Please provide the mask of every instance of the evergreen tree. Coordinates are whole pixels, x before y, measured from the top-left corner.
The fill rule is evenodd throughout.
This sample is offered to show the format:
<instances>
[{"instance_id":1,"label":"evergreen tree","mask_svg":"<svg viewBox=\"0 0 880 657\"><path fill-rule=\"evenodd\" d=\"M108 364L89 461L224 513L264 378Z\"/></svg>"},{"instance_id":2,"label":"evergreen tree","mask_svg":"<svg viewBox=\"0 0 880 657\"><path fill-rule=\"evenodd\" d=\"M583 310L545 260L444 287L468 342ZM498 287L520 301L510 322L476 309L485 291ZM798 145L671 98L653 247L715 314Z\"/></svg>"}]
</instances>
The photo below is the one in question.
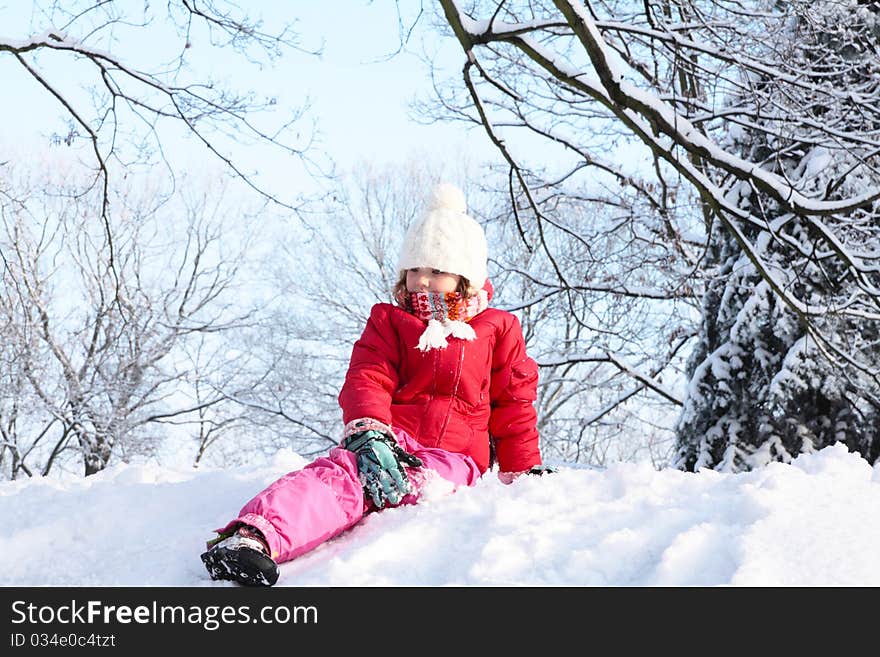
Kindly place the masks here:
<instances>
[{"instance_id":1,"label":"evergreen tree","mask_svg":"<svg viewBox=\"0 0 880 657\"><path fill-rule=\"evenodd\" d=\"M747 470L841 442L873 463L880 455L880 388L876 374L880 359L876 321L880 232L880 206L822 219L840 239L829 240L820 220L799 215L741 182L729 188L727 197L766 222L766 227L742 226L743 234L756 249L765 271L761 272L730 231L717 224L710 229L707 276L711 277L703 300L700 340L689 361L687 395L677 429L678 466L685 469ZM823 200L839 199L880 183L880 159L873 144L880 122L877 117L853 110L852 98L876 93L880 82L879 2L824 0L820 1L776 3L776 10L792 13L789 43L773 45L776 57L785 57L798 84L783 86L771 78L749 81L753 94L732 99L731 106L762 105L759 115L767 116L767 107L775 107L776 121L728 133L738 152L793 182L804 195ZM861 135L864 149L838 146L833 134ZM791 308L773 288L789 290L809 308ZM852 312L855 307L867 308L863 318ZM791 116L805 114L811 120L791 121ZM853 259L866 266L851 267Z\"/></svg>"}]
</instances>

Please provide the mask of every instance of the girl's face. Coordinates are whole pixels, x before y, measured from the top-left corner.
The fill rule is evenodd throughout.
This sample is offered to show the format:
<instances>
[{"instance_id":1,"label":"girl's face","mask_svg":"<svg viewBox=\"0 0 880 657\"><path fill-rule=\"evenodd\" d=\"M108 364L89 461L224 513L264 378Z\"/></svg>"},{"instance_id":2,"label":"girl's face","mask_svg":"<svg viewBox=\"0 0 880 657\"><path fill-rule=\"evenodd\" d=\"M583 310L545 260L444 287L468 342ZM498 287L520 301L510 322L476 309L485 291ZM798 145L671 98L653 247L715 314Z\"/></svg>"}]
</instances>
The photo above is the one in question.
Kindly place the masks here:
<instances>
[{"instance_id":1,"label":"girl's face","mask_svg":"<svg viewBox=\"0 0 880 657\"><path fill-rule=\"evenodd\" d=\"M459 284L461 277L458 275L426 267L420 268L411 268L407 270L406 279L406 287L409 292L431 292L442 293L455 292Z\"/></svg>"}]
</instances>

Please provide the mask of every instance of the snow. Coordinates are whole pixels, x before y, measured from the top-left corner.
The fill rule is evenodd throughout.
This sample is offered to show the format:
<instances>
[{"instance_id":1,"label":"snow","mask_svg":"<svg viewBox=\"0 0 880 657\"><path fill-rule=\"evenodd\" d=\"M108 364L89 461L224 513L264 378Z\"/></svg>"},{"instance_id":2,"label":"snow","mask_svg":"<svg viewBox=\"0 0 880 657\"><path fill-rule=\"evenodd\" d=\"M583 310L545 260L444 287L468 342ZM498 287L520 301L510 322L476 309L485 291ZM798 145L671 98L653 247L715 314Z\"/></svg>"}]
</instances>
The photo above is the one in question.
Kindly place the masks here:
<instances>
[{"instance_id":1,"label":"snow","mask_svg":"<svg viewBox=\"0 0 880 657\"><path fill-rule=\"evenodd\" d=\"M880 552L880 463L874 467L839 444L784 464L776 463L748 473L657 471L648 464L616 463L602 470L562 465L558 473L539 477L523 477L506 487L490 472L473 487L452 492L440 483L426 489L422 503L367 515L357 527L282 566L278 587L494 586L737 587L764 586L880 586L876 557ZM211 581L198 558L206 539L248 499L280 475L306 464L304 457L283 450L265 464L229 469L192 470L120 463L92 477L22 479L0 483L0 586L129 586L236 587L235 583Z\"/></svg>"}]
</instances>

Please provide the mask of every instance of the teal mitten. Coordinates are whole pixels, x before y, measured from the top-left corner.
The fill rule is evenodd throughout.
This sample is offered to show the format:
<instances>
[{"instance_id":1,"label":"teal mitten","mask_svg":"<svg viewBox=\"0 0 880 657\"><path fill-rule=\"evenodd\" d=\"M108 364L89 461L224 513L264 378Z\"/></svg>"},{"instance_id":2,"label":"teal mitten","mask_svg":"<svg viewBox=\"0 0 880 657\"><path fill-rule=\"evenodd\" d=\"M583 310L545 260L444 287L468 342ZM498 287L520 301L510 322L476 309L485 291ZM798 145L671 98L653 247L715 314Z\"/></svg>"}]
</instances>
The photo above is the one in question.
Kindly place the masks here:
<instances>
[{"instance_id":1,"label":"teal mitten","mask_svg":"<svg viewBox=\"0 0 880 657\"><path fill-rule=\"evenodd\" d=\"M343 441L343 448L356 453L359 478L364 488L365 495L369 497L377 508L382 509L386 504L397 505L411 490L404 466L418 467L424 464L419 458L403 450L391 436L375 430L368 430L351 435Z\"/></svg>"}]
</instances>

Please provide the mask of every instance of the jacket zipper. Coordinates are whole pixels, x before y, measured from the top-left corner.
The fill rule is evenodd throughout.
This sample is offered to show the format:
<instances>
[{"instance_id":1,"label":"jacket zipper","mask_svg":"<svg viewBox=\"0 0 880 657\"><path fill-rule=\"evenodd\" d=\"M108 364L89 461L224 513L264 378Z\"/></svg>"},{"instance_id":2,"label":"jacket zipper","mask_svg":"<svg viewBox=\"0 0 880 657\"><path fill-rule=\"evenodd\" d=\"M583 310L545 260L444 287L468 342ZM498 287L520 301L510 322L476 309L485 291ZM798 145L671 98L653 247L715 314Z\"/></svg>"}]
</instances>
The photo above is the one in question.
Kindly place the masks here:
<instances>
[{"instance_id":1,"label":"jacket zipper","mask_svg":"<svg viewBox=\"0 0 880 657\"><path fill-rule=\"evenodd\" d=\"M455 401L463 367L465 341L460 339L456 341L459 347L459 355L449 405L437 438L437 445L439 445L445 433L451 415L452 407Z\"/></svg>"}]
</instances>

